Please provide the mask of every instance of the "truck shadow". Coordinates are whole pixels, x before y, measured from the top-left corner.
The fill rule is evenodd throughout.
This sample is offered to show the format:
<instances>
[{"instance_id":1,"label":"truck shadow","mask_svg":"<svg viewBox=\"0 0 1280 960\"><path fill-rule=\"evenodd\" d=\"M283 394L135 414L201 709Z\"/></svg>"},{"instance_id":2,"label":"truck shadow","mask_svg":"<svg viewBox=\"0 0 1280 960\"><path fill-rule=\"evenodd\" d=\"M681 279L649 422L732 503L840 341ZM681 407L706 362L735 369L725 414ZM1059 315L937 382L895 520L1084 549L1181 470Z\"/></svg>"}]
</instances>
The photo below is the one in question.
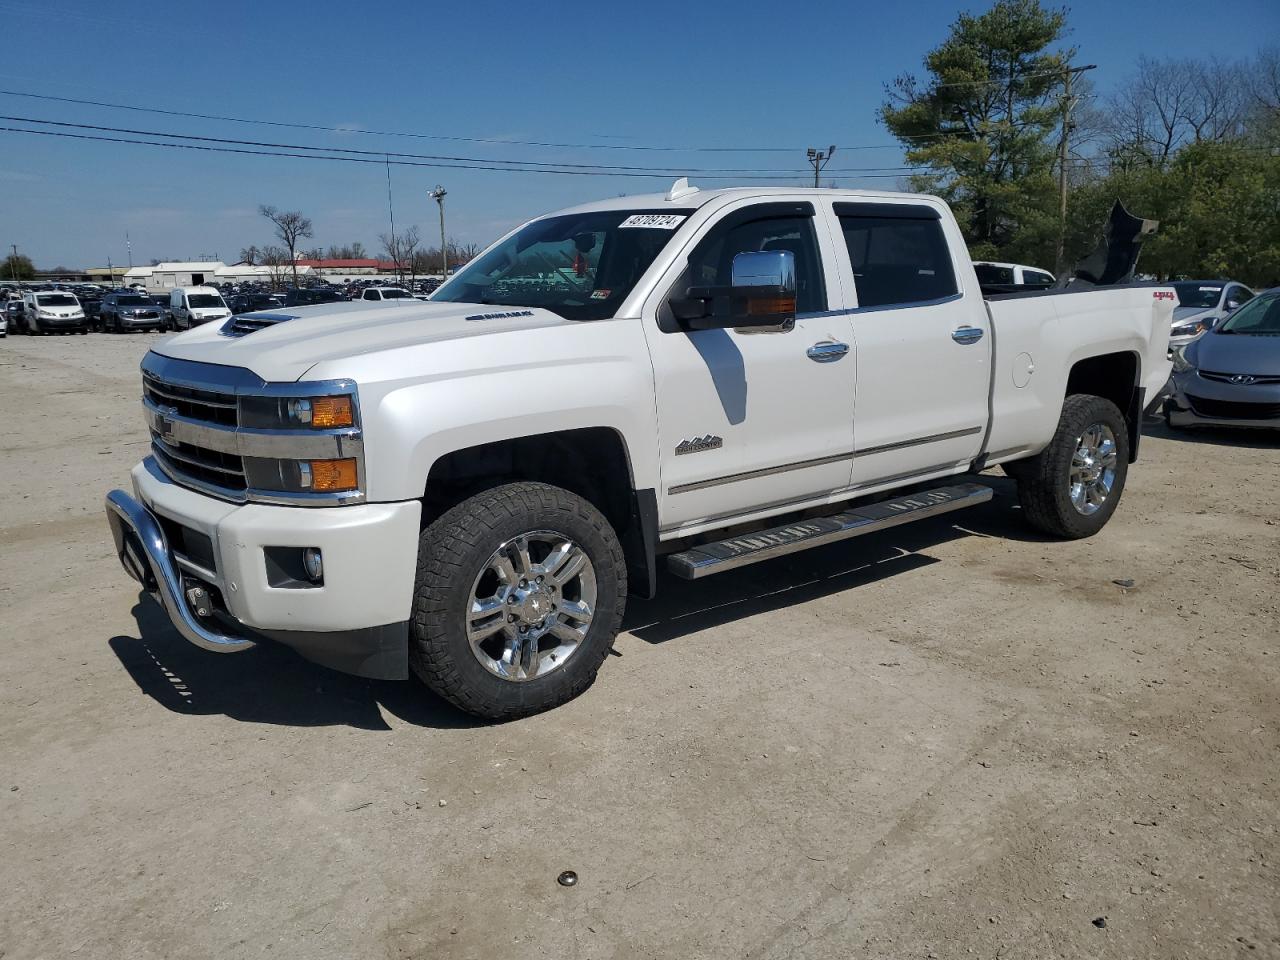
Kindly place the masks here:
<instances>
[{"instance_id":1,"label":"truck shadow","mask_svg":"<svg viewBox=\"0 0 1280 960\"><path fill-rule=\"evenodd\" d=\"M441 729L467 728L484 724L429 693L417 681L377 681L346 675L314 665L283 646L265 643L236 654L209 653L188 643L174 630L158 605L142 592L132 612L138 624L139 636L114 636L108 644L141 691L172 712L198 716L219 714L247 722L301 726L343 725L368 730L390 730L382 710L411 725Z\"/></svg>"},{"instance_id":2,"label":"truck shadow","mask_svg":"<svg viewBox=\"0 0 1280 960\"><path fill-rule=\"evenodd\" d=\"M1026 527L1021 517L1012 480L987 474L980 481L992 487L996 494L989 503L967 510L770 560L696 582L685 581L667 572L660 558L658 596L652 600L632 599L622 628L650 644L659 644L731 622L857 588L943 562L923 551L956 538L974 536L1037 542L1049 541Z\"/></svg>"}]
</instances>

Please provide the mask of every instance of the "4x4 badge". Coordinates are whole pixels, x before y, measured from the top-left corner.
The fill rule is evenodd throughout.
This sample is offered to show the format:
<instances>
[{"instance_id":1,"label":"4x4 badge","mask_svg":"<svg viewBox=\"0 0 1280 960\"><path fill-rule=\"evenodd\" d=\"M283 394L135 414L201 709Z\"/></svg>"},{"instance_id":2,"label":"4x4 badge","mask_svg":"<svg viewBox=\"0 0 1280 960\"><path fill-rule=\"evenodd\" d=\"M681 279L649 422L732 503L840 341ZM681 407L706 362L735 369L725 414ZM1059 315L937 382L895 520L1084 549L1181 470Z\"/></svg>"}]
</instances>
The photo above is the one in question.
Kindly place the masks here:
<instances>
[{"instance_id":1,"label":"4x4 badge","mask_svg":"<svg viewBox=\"0 0 1280 960\"><path fill-rule=\"evenodd\" d=\"M706 435L701 437L683 440L675 449L675 455L684 455L718 449L723 446L723 438L713 435Z\"/></svg>"}]
</instances>

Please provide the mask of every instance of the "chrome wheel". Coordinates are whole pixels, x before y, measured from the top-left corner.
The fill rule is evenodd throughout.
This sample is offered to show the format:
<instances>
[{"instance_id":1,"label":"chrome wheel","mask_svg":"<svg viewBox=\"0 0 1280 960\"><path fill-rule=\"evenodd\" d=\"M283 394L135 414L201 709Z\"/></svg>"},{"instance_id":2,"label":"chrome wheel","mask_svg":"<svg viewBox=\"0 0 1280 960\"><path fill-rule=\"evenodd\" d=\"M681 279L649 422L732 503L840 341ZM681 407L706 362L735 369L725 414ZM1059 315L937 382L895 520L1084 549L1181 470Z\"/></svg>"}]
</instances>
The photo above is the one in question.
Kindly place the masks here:
<instances>
[{"instance_id":1,"label":"chrome wheel","mask_svg":"<svg viewBox=\"0 0 1280 960\"><path fill-rule=\"evenodd\" d=\"M564 535L550 531L534 531L512 539L493 552L474 581L464 625L470 648L481 665L500 678L517 682L533 680L562 667L573 656L587 636L596 609L597 587L593 565L582 548Z\"/></svg>"},{"instance_id":2,"label":"chrome wheel","mask_svg":"<svg viewBox=\"0 0 1280 960\"><path fill-rule=\"evenodd\" d=\"M1100 510L1110 495L1115 481L1117 461L1117 447L1115 435L1108 425L1098 422L1087 427L1077 439L1077 446L1072 458L1070 474L1070 498L1075 509L1084 516L1089 516Z\"/></svg>"}]
</instances>

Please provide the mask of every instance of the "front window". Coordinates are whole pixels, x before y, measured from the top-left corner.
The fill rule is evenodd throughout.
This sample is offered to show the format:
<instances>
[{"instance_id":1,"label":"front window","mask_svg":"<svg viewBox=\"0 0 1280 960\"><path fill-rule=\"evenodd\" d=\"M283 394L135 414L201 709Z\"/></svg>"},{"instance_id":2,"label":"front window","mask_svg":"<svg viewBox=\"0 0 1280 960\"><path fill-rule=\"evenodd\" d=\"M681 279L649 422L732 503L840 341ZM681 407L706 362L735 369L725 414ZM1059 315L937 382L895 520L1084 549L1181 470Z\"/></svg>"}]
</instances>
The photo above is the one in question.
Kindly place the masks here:
<instances>
[{"instance_id":1,"label":"front window","mask_svg":"<svg viewBox=\"0 0 1280 960\"><path fill-rule=\"evenodd\" d=\"M1240 308L1217 328L1216 333L1262 336L1280 336L1280 294L1265 294L1256 297Z\"/></svg>"},{"instance_id":2,"label":"front window","mask_svg":"<svg viewBox=\"0 0 1280 960\"><path fill-rule=\"evenodd\" d=\"M430 298L434 301L547 309L569 320L596 320L611 317L687 217L691 210L659 210L615 210L557 216L533 221L479 258L466 265Z\"/></svg>"},{"instance_id":3,"label":"front window","mask_svg":"<svg viewBox=\"0 0 1280 960\"><path fill-rule=\"evenodd\" d=\"M70 307L79 306L78 301L74 296L66 294L45 294L37 296L37 302L39 306L49 306Z\"/></svg>"},{"instance_id":4,"label":"front window","mask_svg":"<svg viewBox=\"0 0 1280 960\"><path fill-rule=\"evenodd\" d=\"M1011 267L985 263L976 263L974 267L979 283L983 285L1014 285L1014 273Z\"/></svg>"},{"instance_id":5,"label":"front window","mask_svg":"<svg viewBox=\"0 0 1280 960\"><path fill-rule=\"evenodd\" d=\"M1205 284L1194 282L1181 282L1172 284L1179 299L1179 305L1183 307L1208 308L1217 306L1223 289L1222 285Z\"/></svg>"},{"instance_id":6,"label":"front window","mask_svg":"<svg viewBox=\"0 0 1280 960\"><path fill-rule=\"evenodd\" d=\"M188 296L188 305L190 309L225 308L225 304L218 295L202 294L193 294Z\"/></svg>"},{"instance_id":7,"label":"front window","mask_svg":"<svg viewBox=\"0 0 1280 960\"><path fill-rule=\"evenodd\" d=\"M116 304L120 306L150 306L151 302L147 298L137 295L128 295L126 296L121 296L116 299Z\"/></svg>"}]
</instances>

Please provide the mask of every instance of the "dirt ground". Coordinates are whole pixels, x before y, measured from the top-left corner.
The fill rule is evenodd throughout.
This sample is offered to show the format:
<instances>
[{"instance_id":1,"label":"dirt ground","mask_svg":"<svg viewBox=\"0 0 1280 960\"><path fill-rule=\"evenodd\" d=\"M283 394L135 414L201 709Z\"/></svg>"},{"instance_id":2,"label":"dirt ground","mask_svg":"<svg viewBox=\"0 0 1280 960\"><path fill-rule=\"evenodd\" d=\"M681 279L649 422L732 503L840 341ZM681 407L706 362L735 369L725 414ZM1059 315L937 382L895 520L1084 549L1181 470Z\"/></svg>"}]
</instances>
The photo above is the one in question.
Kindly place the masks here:
<instances>
[{"instance_id":1,"label":"dirt ground","mask_svg":"<svg viewBox=\"0 0 1280 960\"><path fill-rule=\"evenodd\" d=\"M632 602L625 632L589 693L553 713L505 725L480 726L409 683L370 682L330 673L277 649L221 657L186 645L118 567L100 503L146 450L137 364L154 335L0 340L0 402L9 429L0 453L6 488L0 509L0 954L2 958L817 958L1280 957L1280 783L1280 434L1173 434L1151 421L1119 513L1094 540L1048 543L1023 529L1009 481L992 474L997 496L989 505L692 584L664 577L657 602ZM576 887L556 885L562 870L578 872Z\"/></svg>"}]
</instances>

